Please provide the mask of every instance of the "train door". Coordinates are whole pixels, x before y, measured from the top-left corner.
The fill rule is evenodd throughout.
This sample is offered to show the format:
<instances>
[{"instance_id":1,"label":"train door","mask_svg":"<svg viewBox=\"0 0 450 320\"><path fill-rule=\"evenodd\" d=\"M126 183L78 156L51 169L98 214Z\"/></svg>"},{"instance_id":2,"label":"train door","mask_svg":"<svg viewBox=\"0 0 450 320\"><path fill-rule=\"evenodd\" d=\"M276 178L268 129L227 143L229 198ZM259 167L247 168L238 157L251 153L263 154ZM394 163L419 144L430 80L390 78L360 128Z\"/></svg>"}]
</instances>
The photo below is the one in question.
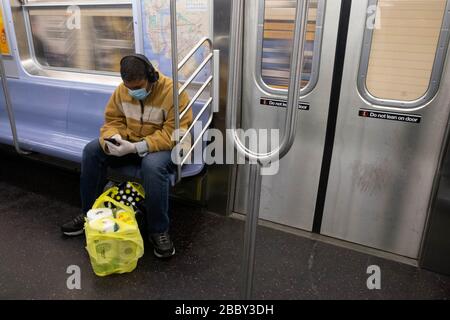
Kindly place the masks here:
<instances>
[{"instance_id":1,"label":"train door","mask_svg":"<svg viewBox=\"0 0 450 320\"><path fill-rule=\"evenodd\" d=\"M305 42L301 98L297 135L291 151L281 160L278 175L263 177L260 212L260 218L306 230L312 230L317 191L319 183L327 123L338 23L339 19L340 1L313 0L309 2L308 19ZM282 106L287 100L287 85L288 81L296 1L259 0L246 2L245 13L244 60L242 88L243 99L241 124L243 128L280 128L285 110ZM246 192L248 184L248 167L240 166L237 170L234 211L240 213L246 213Z\"/></svg>"},{"instance_id":2,"label":"train door","mask_svg":"<svg viewBox=\"0 0 450 320\"><path fill-rule=\"evenodd\" d=\"M305 59L297 136L289 154L281 160L278 175L263 177L259 217L266 220L364 245L415 259L419 256L436 171L449 115L450 94L448 90L450 77L445 63L448 49L450 4L447 0L421 1L364 0L321 1L309 1L309 12L305 51ZM295 1L277 1L263 0L246 2L242 105L242 128L279 128L284 111L282 105L286 98L284 89L289 68L289 59L282 55L289 43ZM234 212L245 213L248 182L248 169L239 167L237 171L234 205Z\"/></svg>"},{"instance_id":3,"label":"train door","mask_svg":"<svg viewBox=\"0 0 450 320\"><path fill-rule=\"evenodd\" d=\"M445 64L448 46L450 14L450 4L447 0L419 1L366 0L352 2L341 92L327 189L320 233L413 258L418 258L427 216L433 184L449 116L450 86L449 68Z\"/></svg>"}]
</instances>

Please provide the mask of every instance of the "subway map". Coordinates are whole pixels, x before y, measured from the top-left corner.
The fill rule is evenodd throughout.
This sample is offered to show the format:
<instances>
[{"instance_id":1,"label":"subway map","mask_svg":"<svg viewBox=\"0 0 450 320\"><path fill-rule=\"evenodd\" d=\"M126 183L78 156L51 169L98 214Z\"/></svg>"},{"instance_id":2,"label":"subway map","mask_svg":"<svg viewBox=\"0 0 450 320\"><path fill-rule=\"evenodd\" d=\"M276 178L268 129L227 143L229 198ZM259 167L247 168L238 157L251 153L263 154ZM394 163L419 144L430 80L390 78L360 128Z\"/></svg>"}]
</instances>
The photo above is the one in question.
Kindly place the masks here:
<instances>
[{"instance_id":1,"label":"subway map","mask_svg":"<svg viewBox=\"0 0 450 320\"><path fill-rule=\"evenodd\" d=\"M171 43L170 20L170 0L144 0L142 3L143 17L144 51L146 55L161 72L167 75L171 75ZM210 0L177 0L178 51L178 57L180 62L202 37L209 36L210 32L209 10ZM203 46L179 73L180 79L184 79L191 75L194 70L210 51ZM205 79L209 72L209 68L205 68L196 79Z\"/></svg>"}]
</instances>

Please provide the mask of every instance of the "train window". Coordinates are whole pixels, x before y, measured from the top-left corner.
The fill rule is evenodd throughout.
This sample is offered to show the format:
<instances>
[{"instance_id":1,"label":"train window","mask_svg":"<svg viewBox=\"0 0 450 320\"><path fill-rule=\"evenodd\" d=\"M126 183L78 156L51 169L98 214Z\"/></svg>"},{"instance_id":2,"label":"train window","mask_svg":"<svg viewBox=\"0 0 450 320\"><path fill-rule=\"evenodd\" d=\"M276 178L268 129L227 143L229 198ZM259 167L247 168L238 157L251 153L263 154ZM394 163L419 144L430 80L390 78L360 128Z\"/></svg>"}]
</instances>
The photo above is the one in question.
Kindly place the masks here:
<instances>
[{"instance_id":1,"label":"train window","mask_svg":"<svg viewBox=\"0 0 450 320\"><path fill-rule=\"evenodd\" d=\"M294 22L296 1L268 0L261 0L264 7L264 11L261 17L263 28L260 34L262 41L262 49L261 58L258 62L257 70L259 69L263 86L267 91L275 93L285 93L289 80L290 63L292 48ZM304 55L303 72L301 81L302 89L302 94L306 94L315 86L318 74L320 49L322 34L322 26L324 11L324 1L320 0L309 0L308 18L304 50Z\"/></svg>"},{"instance_id":2,"label":"train window","mask_svg":"<svg viewBox=\"0 0 450 320\"><path fill-rule=\"evenodd\" d=\"M448 29L450 4L445 0L418 0L412 1L370 0L358 84L360 92L373 104L406 107L417 107L429 101L436 93L438 89L448 44L448 38L443 30Z\"/></svg>"},{"instance_id":3,"label":"train window","mask_svg":"<svg viewBox=\"0 0 450 320\"><path fill-rule=\"evenodd\" d=\"M135 52L135 46L132 8L131 4L115 4L111 2L93 3L82 2L77 6L69 6L62 1L45 1L45 5L35 0L28 3L24 8L31 54L42 68L54 69L68 71L103 73L118 72L121 57ZM71 0L72 5L78 3Z\"/></svg>"}]
</instances>

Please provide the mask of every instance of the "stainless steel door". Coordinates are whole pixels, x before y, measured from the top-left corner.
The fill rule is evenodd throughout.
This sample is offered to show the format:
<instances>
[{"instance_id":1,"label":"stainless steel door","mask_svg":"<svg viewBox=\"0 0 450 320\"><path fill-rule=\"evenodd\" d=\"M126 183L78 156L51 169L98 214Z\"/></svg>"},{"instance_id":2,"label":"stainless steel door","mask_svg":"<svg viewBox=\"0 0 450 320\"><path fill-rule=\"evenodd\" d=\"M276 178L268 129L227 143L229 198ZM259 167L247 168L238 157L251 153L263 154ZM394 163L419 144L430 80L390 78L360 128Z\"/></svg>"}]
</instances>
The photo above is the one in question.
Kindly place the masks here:
<instances>
[{"instance_id":1,"label":"stainless steel door","mask_svg":"<svg viewBox=\"0 0 450 320\"><path fill-rule=\"evenodd\" d=\"M340 102L339 106L333 152L321 230L323 234L380 249L413 258L417 258L425 226L432 188L449 112L450 90L450 77L448 65L440 64L445 58L448 36L448 16L443 20L443 27L436 57L427 55L426 47L437 35L426 35L433 22L427 24L428 29L419 28L413 37L424 37L424 45L417 49L417 54L408 49L412 43L419 44L415 38L399 37L403 33L424 23L433 15L433 10L440 10L438 17L446 12L445 3L423 1L422 11L419 2L411 3L415 7L407 11L395 6L408 5L409 2L397 2L394 7L381 8L382 24L373 30L365 29L370 19L370 11L377 1L352 1L351 13ZM421 84L428 90L424 97L411 102L402 103L401 98L378 99L365 92L367 84L371 86L370 90L379 92L374 96L394 95L393 91L401 92L403 96L414 96L408 92ZM414 76L417 68L422 68L419 59L434 61L433 73L425 77L429 84ZM379 88L369 80L364 65L370 57L369 70L384 70ZM402 79L386 68L389 64L393 69L403 65ZM415 10L421 10L421 18L407 23L409 18L414 19ZM384 35L388 40L381 47L373 41L382 41ZM440 89L433 98L433 90L438 88L440 81ZM396 46L396 53L387 52ZM402 89L393 89L406 82ZM441 27L441 22L437 21L438 31ZM356 88L359 79L360 91ZM379 5L387 1L378 0ZM432 5L441 5L433 9Z\"/></svg>"},{"instance_id":2,"label":"stainless steel door","mask_svg":"<svg viewBox=\"0 0 450 320\"><path fill-rule=\"evenodd\" d=\"M317 84L305 88L310 92L302 94L302 101L310 105L309 110L303 110L299 112L299 118L297 135L293 147L287 156L280 163L279 172L276 176L263 176L260 212L260 217L270 221L307 230L312 230L313 221L325 139L337 33L340 7L340 1L321 1L317 2L317 8L311 11L311 19L317 19L316 35L320 37L321 47L315 46L313 54L319 59L311 63L315 65ZM279 5L283 6L290 1L272 1L256 0L246 2L244 54L244 69L242 115L242 128L280 128L284 109L260 104L262 98L287 100L285 93L268 88L261 76L262 36L264 25L264 14L265 1L268 8L273 8ZM246 191L248 187L248 168L240 166L237 173L234 208L234 212L245 213L246 207ZM281 10L274 15L282 16L286 11ZM267 77L271 77L272 73L268 70ZM314 74L310 81L314 81Z\"/></svg>"}]
</instances>

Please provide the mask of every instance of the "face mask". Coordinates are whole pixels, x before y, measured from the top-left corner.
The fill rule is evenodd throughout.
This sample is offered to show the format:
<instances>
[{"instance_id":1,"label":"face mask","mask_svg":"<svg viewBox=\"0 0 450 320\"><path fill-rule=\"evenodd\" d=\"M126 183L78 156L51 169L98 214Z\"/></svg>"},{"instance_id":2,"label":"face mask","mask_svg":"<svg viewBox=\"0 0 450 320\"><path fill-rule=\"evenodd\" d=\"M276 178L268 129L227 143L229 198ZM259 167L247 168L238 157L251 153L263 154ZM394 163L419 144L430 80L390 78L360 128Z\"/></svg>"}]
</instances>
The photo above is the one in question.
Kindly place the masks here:
<instances>
[{"instance_id":1,"label":"face mask","mask_svg":"<svg viewBox=\"0 0 450 320\"><path fill-rule=\"evenodd\" d=\"M142 89L132 90L128 90L130 96L138 100L143 100L147 98L147 96L152 92L150 91L147 92L145 88L140 88Z\"/></svg>"}]
</instances>

